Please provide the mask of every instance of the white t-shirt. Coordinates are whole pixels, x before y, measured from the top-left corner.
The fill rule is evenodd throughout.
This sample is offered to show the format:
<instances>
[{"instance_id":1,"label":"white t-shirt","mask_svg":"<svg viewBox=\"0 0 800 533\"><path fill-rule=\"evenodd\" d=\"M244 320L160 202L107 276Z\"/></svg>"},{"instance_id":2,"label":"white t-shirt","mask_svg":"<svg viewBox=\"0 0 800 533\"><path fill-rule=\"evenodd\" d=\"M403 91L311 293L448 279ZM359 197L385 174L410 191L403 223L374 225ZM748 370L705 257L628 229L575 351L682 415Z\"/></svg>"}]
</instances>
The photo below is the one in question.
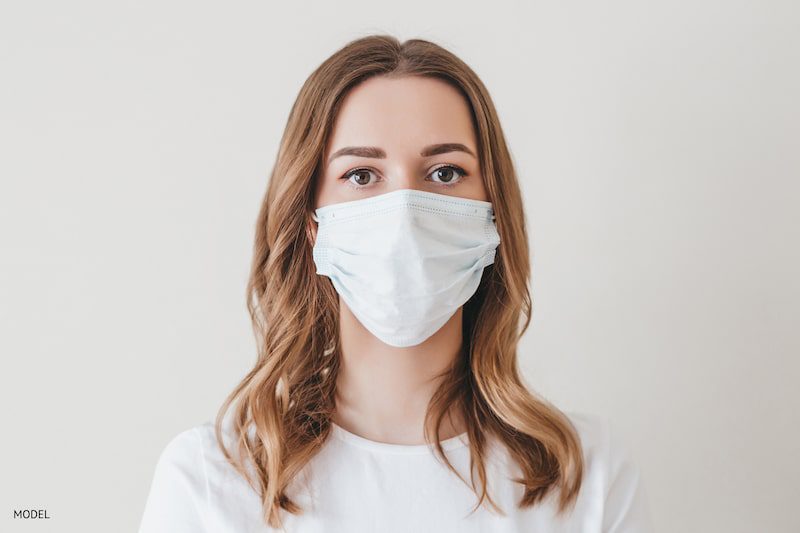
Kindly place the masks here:
<instances>
[{"instance_id":1,"label":"white t-shirt","mask_svg":"<svg viewBox=\"0 0 800 533\"><path fill-rule=\"evenodd\" d=\"M585 475L573 512L563 517L556 517L556 491L532 508L518 509L516 505L523 493L522 486L509 479L522 475L498 441L489 438L488 492L507 516L498 515L486 502L470 515L478 496L436 458L428 445L397 445L368 440L333 423L331 436L286 493L305 510L300 516L281 511L287 533L497 532L651 533L652 527L648 502L639 469L625 445L618 440L607 419L587 413L565 412L577 429L584 449ZM263 523L261 501L246 481L227 464L217 444L211 421L176 434L159 456L138 533L234 533L279 531ZM465 434L441 441L449 459L465 479L469 481L469 443ZM224 437L229 444L230 432L225 428Z\"/></svg>"}]
</instances>

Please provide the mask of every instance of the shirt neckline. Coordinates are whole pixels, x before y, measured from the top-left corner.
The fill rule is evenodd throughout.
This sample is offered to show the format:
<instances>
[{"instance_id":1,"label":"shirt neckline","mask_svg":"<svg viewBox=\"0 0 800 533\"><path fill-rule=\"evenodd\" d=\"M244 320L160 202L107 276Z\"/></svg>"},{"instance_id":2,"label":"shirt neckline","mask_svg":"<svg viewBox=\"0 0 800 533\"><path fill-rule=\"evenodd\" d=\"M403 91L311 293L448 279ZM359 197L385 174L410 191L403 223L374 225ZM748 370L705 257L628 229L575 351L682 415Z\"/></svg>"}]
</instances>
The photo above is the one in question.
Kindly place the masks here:
<instances>
[{"instance_id":1,"label":"shirt neckline","mask_svg":"<svg viewBox=\"0 0 800 533\"><path fill-rule=\"evenodd\" d=\"M434 445L425 444L411 445L387 443L371 440L353 433L343 428L334 422L330 420L331 430L334 436L345 443L376 452L394 454L423 454L432 452L434 449ZM443 450L448 451L468 446L469 442L466 431L456 436L440 441Z\"/></svg>"}]
</instances>

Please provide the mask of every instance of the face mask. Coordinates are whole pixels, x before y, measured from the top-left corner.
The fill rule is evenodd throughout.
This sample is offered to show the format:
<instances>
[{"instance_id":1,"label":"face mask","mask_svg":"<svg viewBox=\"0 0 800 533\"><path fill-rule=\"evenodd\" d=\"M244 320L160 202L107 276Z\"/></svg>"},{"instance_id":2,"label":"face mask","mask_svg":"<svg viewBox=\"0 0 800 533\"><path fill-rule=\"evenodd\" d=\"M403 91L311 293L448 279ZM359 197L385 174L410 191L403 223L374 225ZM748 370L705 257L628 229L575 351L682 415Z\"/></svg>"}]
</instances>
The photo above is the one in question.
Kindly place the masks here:
<instances>
[{"instance_id":1,"label":"face mask","mask_svg":"<svg viewBox=\"0 0 800 533\"><path fill-rule=\"evenodd\" d=\"M313 254L318 274L329 277L335 289L359 321L376 337L391 346L406 347L421 343L441 328L476 291L485 267L493 263L500 240L491 203L418 190L402 189L372 197L325 206L316 210L313 217L319 224Z\"/></svg>"}]
</instances>

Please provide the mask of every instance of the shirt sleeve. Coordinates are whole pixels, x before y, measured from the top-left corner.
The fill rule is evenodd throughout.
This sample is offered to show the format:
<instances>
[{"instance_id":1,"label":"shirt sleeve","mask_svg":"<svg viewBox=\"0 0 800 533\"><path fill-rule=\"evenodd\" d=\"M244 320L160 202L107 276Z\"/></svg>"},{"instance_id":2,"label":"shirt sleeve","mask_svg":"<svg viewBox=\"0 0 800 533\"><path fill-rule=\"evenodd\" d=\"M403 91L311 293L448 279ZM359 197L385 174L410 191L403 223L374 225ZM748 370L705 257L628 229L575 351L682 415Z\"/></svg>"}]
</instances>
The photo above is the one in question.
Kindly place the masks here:
<instances>
[{"instance_id":1,"label":"shirt sleeve","mask_svg":"<svg viewBox=\"0 0 800 533\"><path fill-rule=\"evenodd\" d=\"M206 531L203 513L207 499L207 486L203 453L200 436L195 427L177 434L163 449L157 461L149 492L140 524L139 533L198 533Z\"/></svg>"},{"instance_id":2,"label":"shirt sleeve","mask_svg":"<svg viewBox=\"0 0 800 533\"><path fill-rule=\"evenodd\" d=\"M608 444L608 484L605 500L602 529L603 533L652 533L654 528L647 494L641 471L627 443L621 440L614 425L606 418L606 436Z\"/></svg>"}]
</instances>

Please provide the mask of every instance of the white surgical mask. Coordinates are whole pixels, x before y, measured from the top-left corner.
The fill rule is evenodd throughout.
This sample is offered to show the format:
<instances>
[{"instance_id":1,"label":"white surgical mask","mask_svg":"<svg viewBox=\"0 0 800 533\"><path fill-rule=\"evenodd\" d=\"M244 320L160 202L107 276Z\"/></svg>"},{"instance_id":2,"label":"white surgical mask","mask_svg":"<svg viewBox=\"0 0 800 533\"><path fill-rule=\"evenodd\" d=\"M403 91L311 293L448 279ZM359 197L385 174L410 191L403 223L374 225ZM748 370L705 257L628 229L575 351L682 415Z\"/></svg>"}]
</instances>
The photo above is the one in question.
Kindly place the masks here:
<instances>
[{"instance_id":1,"label":"white surgical mask","mask_svg":"<svg viewBox=\"0 0 800 533\"><path fill-rule=\"evenodd\" d=\"M335 289L356 317L373 335L392 346L405 347L419 344L438 331L477 290L484 268L493 263L500 240L494 221L494 212L490 202L468 199L419 190L402 189L371 197L329 205L316 209L314 219L319 223L313 253L318 274L329 277Z\"/></svg>"}]
</instances>

